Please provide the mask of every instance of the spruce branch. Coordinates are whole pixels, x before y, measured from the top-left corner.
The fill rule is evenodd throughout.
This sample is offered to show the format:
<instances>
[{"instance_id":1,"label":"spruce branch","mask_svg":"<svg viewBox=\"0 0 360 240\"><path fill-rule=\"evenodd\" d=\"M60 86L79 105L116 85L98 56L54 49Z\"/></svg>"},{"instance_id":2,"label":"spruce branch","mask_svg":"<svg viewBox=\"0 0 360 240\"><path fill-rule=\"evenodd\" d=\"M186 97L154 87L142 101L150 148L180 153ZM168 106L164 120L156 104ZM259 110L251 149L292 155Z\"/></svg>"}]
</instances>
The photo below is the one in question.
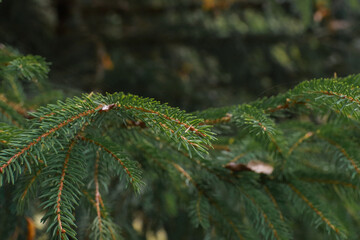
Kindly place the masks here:
<instances>
[{"instance_id":1,"label":"spruce branch","mask_svg":"<svg viewBox=\"0 0 360 240\"><path fill-rule=\"evenodd\" d=\"M134 171L136 171L136 167L135 169L134 166L128 167L128 164L119 157L112 151L106 147L101 143L91 139L79 135L78 138L86 142L92 143L93 144L97 146L102 150L103 150L109 154L114 159L120 164L128 176L129 182L133 186L136 191L140 191L141 185L143 184L140 180L139 176L139 172L136 174L134 174Z\"/></svg>"},{"instance_id":2,"label":"spruce branch","mask_svg":"<svg viewBox=\"0 0 360 240\"><path fill-rule=\"evenodd\" d=\"M219 227L218 228L220 232L225 230L226 233L226 229L226 227L230 227L229 229L234 234L230 234L228 233L224 234L230 236L231 239L233 235L235 235L237 239L241 240L250 239L247 235L245 239L245 236L244 231L239 227L241 226L240 221L239 221L232 215L228 214L226 210L222 208L221 207L215 200L213 200L209 197L207 197L208 200L213 207L217 210L216 212L219 217L218 218L214 218L214 222L215 221L219 223ZM223 221L224 222L226 223L224 225Z\"/></svg>"},{"instance_id":3,"label":"spruce branch","mask_svg":"<svg viewBox=\"0 0 360 240\"><path fill-rule=\"evenodd\" d=\"M266 193L269 197L273 203L276 209L277 209L281 220L283 221L285 220L283 215L275 198L269 189L265 184L264 187Z\"/></svg>"},{"instance_id":4,"label":"spruce branch","mask_svg":"<svg viewBox=\"0 0 360 240\"><path fill-rule=\"evenodd\" d=\"M59 186L56 203L56 210L57 220L59 228L59 232L56 234L62 235L67 232L66 231L62 226L61 213L61 202L62 192L64 187L64 183L65 177L67 171L70 154L76 142L74 141L73 140L70 144L70 145L67 152L62 170Z\"/></svg>"},{"instance_id":5,"label":"spruce branch","mask_svg":"<svg viewBox=\"0 0 360 240\"><path fill-rule=\"evenodd\" d=\"M81 145L77 144L77 139L73 139L64 150L53 158L48 160L48 166L44 168L43 173L47 178L42 183L40 198L44 201L40 204L46 211L46 213L42 220L44 223L47 219L49 222L49 226L47 230L51 235L53 239L76 239L75 222L75 218L73 214L74 208L78 205L78 201L81 195L80 188L83 184L83 179L86 172L85 167L86 163L82 155L84 149Z\"/></svg>"},{"instance_id":6,"label":"spruce branch","mask_svg":"<svg viewBox=\"0 0 360 240\"><path fill-rule=\"evenodd\" d=\"M19 184L20 189L19 192L21 192L15 195L20 197L18 197L17 206L17 212L19 213L23 213L25 206L25 204L30 198L29 194L30 192L34 192L36 188L35 184L37 183L35 182L39 182L38 178L43 169L44 168L40 168L34 175L29 174L29 177L25 176L21 177L25 179L23 179L24 184L22 185ZM26 178L31 177L30 180ZM22 187L26 186L25 187L25 188Z\"/></svg>"},{"instance_id":7,"label":"spruce branch","mask_svg":"<svg viewBox=\"0 0 360 240\"><path fill-rule=\"evenodd\" d=\"M4 94L0 94L0 101L2 102L14 110L14 111L23 116L26 118L28 118L29 117L27 113L28 110L22 106L22 105L8 100L6 96ZM22 118L21 120L23 120Z\"/></svg>"},{"instance_id":8,"label":"spruce branch","mask_svg":"<svg viewBox=\"0 0 360 240\"><path fill-rule=\"evenodd\" d=\"M98 226L100 234L100 240L102 240L102 223L101 216L100 203L101 197L99 189L98 170L99 172L99 161L100 157L99 153L100 149L96 151L95 166L94 174L95 192L95 202L98 222Z\"/></svg>"},{"instance_id":9,"label":"spruce branch","mask_svg":"<svg viewBox=\"0 0 360 240\"><path fill-rule=\"evenodd\" d=\"M7 102L4 102L0 100L0 114L2 117L4 122L10 123L11 124L19 128L21 128L23 125L24 120L23 119Z\"/></svg>"},{"instance_id":10,"label":"spruce branch","mask_svg":"<svg viewBox=\"0 0 360 240\"><path fill-rule=\"evenodd\" d=\"M279 145L278 140L283 142L283 137L281 131L277 127L272 119L262 110L257 108L250 105L241 105L234 113L235 122L239 128L242 128L260 141L262 141L265 145L270 143L275 147L275 151L283 155L283 151ZM284 143L282 145L285 147Z\"/></svg>"},{"instance_id":11,"label":"spruce branch","mask_svg":"<svg viewBox=\"0 0 360 240\"><path fill-rule=\"evenodd\" d=\"M14 59L9 62L5 69L7 71L16 73L20 78L27 79L25 80L36 82L34 83L42 82L46 79L50 69L49 68L49 63L46 62L44 58L38 56L26 55L28 56L18 57Z\"/></svg>"},{"instance_id":12,"label":"spruce branch","mask_svg":"<svg viewBox=\"0 0 360 240\"><path fill-rule=\"evenodd\" d=\"M297 140L290 148L287 154L288 156L291 155L291 154L300 144L314 135L314 133L310 131L308 132Z\"/></svg>"},{"instance_id":13,"label":"spruce branch","mask_svg":"<svg viewBox=\"0 0 360 240\"><path fill-rule=\"evenodd\" d=\"M306 203L307 206L317 215L326 226L328 230L329 231L333 231L340 239L344 239L346 238L346 234L345 234L343 229L334 222L332 221L336 221L334 219L330 220L329 218L330 217L325 215L323 210L320 210L318 206L317 206L306 196L292 183L287 184L290 188L302 201Z\"/></svg>"},{"instance_id":14,"label":"spruce branch","mask_svg":"<svg viewBox=\"0 0 360 240\"><path fill-rule=\"evenodd\" d=\"M301 181L304 181L312 183L328 184L331 185L338 185L346 187L349 187L353 189L357 189L359 188L358 186L353 184L354 183L345 182L337 180L328 179L324 179L308 178L300 178Z\"/></svg>"},{"instance_id":15,"label":"spruce branch","mask_svg":"<svg viewBox=\"0 0 360 240\"><path fill-rule=\"evenodd\" d=\"M230 122L232 118L232 114L228 113L226 113L226 115L222 117L215 119L205 119L201 125L210 125L221 124Z\"/></svg>"},{"instance_id":16,"label":"spruce branch","mask_svg":"<svg viewBox=\"0 0 360 240\"><path fill-rule=\"evenodd\" d=\"M263 196L261 196L259 192L255 191L249 191L249 189L246 190L242 188L239 188L240 192L245 198L249 204L249 208L253 210L256 215L251 217L253 221L258 222L256 221L262 222L262 221L266 223L268 230L262 229L257 230L260 232L264 232L264 236L269 239L289 239L291 238L287 227L283 221L281 217L280 213L271 199L271 202ZM275 211L271 211L272 208L276 209ZM272 213L278 213L273 216ZM259 226L256 223L255 226Z\"/></svg>"},{"instance_id":17,"label":"spruce branch","mask_svg":"<svg viewBox=\"0 0 360 240\"><path fill-rule=\"evenodd\" d=\"M197 220L193 218L193 223L196 227L200 223L204 229L208 228L208 224L209 224L207 219L210 218L208 211L209 206L207 204L209 203L217 209L217 213L221 215L221 217L225 219L226 223L230 226L230 229L234 232L238 239L243 240L245 239L238 229L238 227L231 218L225 215L224 212L216 201L212 198L201 188L199 184L194 181L190 174L185 171L182 167L175 163L172 163L176 170L182 175L198 190L199 197L198 201L195 201L195 208L190 208L190 216L195 216L199 219ZM220 223L220 228L224 227L224 225ZM203 196L207 199L205 201L204 198L199 198Z\"/></svg>"},{"instance_id":18,"label":"spruce branch","mask_svg":"<svg viewBox=\"0 0 360 240\"><path fill-rule=\"evenodd\" d=\"M322 139L326 141L337 148L344 156L350 163L357 173L359 176L360 174L360 169L355 161L355 159L348 154L348 153L341 145L330 139L324 138L326 137L318 136Z\"/></svg>"},{"instance_id":19,"label":"spruce branch","mask_svg":"<svg viewBox=\"0 0 360 240\"><path fill-rule=\"evenodd\" d=\"M315 229L319 226L328 231L329 235L344 239L356 231L356 224L342 224L356 214L357 205L349 203L346 199L359 199L359 138L360 104L359 75L333 79L317 79L302 83L286 93L273 97L260 99L248 104L212 109L189 114L151 99L120 93L102 95L93 93L71 98L41 107L31 114L27 114L24 102L27 98L22 90L20 78L35 82L46 79L48 64L42 59L32 56L26 57L13 53L6 55L4 62L0 62L1 77L5 79L5 89L17 89L16 93L0 94L0 120L7 123L0 124L0 185L10 189L14 188L14 198L17 202L17 214L22 214L40 199L42 208L47 211L42 221L48 221L48 231L52 239L120 239L118 223L132 218L134 209L146 215L147 208L153 214L157 203L149 204L150 200L175 192L181 196L181 201L170 200L178 212L187 211L193 227L202 227L203 236L219 239L292 239L292 226L306 211L312 221ZM328 205L342 202L337 211L327 211ZM125 237L130 237L131 226L124 224ZM152 191L140 191L145 183L153 187ZM136 194L126 191L128 184L132 186ZM179 216L174 213L166 219L172 221ZM166 214L160 202L159 215ZM255 167L269 167L271 171L259 170ZM0 207L0 214L5 215L5 210ZM150 225L144 216L144 223ZM83 199L85 204L78 204Z\"/></svg>"},{"instance_id":20,"label":"spruce branch","mask_svg":"<svg viewBox=\"0 0 360 240\"><path fill-rule=\"evenodd\" d=\"M0 174L3 174L5 169L15 160L26 153L32 147L36 145L42 140L63 127L76 120L82 117L92 114L98 110L103 106L100 105L94 109L91 109L74 116L62 122L61 123L42 134L34 140L28 144L9 158L6 162L1 165L0 170Z\"/></svg>"}]
</instances>

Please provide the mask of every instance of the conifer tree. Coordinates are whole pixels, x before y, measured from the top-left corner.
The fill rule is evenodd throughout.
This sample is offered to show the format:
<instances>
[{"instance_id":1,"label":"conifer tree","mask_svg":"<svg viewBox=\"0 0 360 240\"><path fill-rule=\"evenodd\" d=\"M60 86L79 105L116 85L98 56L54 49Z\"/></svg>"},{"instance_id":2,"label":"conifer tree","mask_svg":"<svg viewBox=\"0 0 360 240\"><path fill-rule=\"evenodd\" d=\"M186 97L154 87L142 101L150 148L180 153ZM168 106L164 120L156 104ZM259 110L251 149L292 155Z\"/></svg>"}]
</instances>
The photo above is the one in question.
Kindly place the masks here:
<instances>
[{"instance_id":1,"label":"conifer tree","mask_svg":"<svg viewBox=\"0 0 360 240\"><path fill-rule=\"evenodd\" d=\"M122 93L105 94L91 93L64 99L59 92L49 90L46 81L50 65L40 56L24 56L9 47L1 46L0 59L1 94L0 99L0 141L1 145L0 162L0 235L6 239L15 239L18 234L29 235L30 227L24 225L24 219L30 222L35 212L44 212L42 220L46 227L48 239L144 239L147 230L164 227L170 239L297 239L301 236L329 239L359 239L358 201L359 197L359 137L360 75L352 75L344 78L318 79L303 82L287 92L273 97L260 99L251 103L188 113L155 100ZM137 216L142 220L142 229L136 231L131 223Z\"/></svg>"}]
</instances>

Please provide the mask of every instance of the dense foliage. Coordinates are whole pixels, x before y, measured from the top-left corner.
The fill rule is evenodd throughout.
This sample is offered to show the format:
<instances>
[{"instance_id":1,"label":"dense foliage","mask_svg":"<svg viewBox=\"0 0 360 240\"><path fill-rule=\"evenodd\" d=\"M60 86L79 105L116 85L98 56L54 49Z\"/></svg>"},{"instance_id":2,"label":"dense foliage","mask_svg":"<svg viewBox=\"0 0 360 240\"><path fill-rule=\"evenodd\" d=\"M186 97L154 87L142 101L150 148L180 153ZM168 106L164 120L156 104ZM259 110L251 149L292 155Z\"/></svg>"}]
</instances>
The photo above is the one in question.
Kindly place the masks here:
<instances>
[{"instance_id":1,"label":"dense foliage","mask_svg":"<svg viewBox=\"0 0 360 240\"><path fill-rule=\"evenodd\" d=\"M93 93L54 102L55 98L62 98L61 93L49 90L45 80L50 68L43 58L36 56L24 56L9 47L1 46L0 53L1 92L0 99L0 136L1 140L0 167L0 233L3 239L30 236L32 218L41 212L47 231L43 238L64 239L144 239L150 231L164 229L169 239L310 239L330 238L339 239L359 239L359 204L359 135L360 75L352 75L345 78L319 79L303 82L287 92L273 97L260 99L248 104L209 109L190 114L154 100L123 93L104 94ZM135 220L141 222L141 228L136 227Z\"/></svg>"}]
</instances>

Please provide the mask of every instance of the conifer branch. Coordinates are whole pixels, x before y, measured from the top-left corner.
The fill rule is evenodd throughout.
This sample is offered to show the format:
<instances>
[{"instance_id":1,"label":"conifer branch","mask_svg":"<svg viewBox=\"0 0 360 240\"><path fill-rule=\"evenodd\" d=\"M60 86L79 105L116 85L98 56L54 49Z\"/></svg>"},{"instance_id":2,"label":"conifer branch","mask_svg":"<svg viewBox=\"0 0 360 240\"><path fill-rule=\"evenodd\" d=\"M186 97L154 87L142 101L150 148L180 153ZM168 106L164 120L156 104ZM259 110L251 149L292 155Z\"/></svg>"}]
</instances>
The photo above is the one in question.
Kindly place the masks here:
<instances>
[{"instance_id":1,"label":"conifer branch","mask_svg":"<svg viewBox=\"0 0 360 240\"><path fill-rule=\"evenodd\" d=\"M308 132L303 136L296 141L289 150L287 155L290 156L291 154L301 143L314 135L314 133L310 131L311 132Z\"/></svg>"},{"instance_id":2,"label":"conifer branch","mask_svg":"<svg viewBox=\"0 0 360 240\"><path fill-rule=\"evenodd\" d=\"M198 195L199 193L199 197L197 199L196 206L196 210L197 216L199 220L199 222L202 222L202 220L203 222L200 208L200 204L201 194L203 193L199 192Z\"/></svg>"},{"instance_id":3,"label":"conifer branch","mask_svg":"<svg viewBox=\"0 0 360 240\"><path fill-rule=\"evenodd\" d=\"M117 156L111 150L107 148L103 145L101 143L97 142L92 139L90 139L80 135L77 136L77 137L82 140L86 142L89 142L99 147L103 150L110 154L116 161L118 161L123 168L126 172L130 179L130 183L132 184L136 181L135 180L131 173L122 160Z\"/></svg>"},{"instance_id":4,"label":"conifer branch","mask_svg":"<svg viewBox=\"0 0 360 240\"><path fill-rule=\"evenodd\" d=\"M199 147L199 145L190 141L190 140L185 137L181 135L180 134L180 138L186 141L187 142L191 145L195 147ZM169 128L166 124L159 122L159 125L170 131L172 134L175 134L175 131L174 130ZM156 122L155 120L154 122Z\"/></svg>"},{"instance_id":5,"label":"conifer branch","mask_svg":"<svg viewBox=\"0 0 360 240\"><path fill-rule=\"evenodd\" d=\"M173 162L170 163L175 167L175 169L178 171L184 176L186 176L184 177L190 181L188 182L190 182L197 188L198 188L196 183L195 183L190 175L179 165Z\"/></svg>"},{"instance_id":6,"label":"conifer branch","mask_svg":"<svg viewBox=\"0 0 360 240\"><path fill-rule=\"evenodd\" d=\"M86 198L89 202L94 208L97 213L97 210L98 212L97 207L98 209L96 201L90 196L89 192L84 189L81 189L81 191ZM104 209L102 212L100 208L100 214L102 218L106 218L107 216L107 212L106 212L104 204L101 198L101 195L99 198L99 205L102 205L100 206Z\"/></svg>"},{"instance_id":7,"label":"conifer branch","mask_svg":"<svg viewBox=\"0 0 360 240\"><path fill-rule=\"evenodd\" d=\"M179 149L174 147L173 145L169 145L170 149L180 154L185 157L186 157L186 159L201 167L203 169L215 175L220 178L224 178L225 177L219 174L204 163L195 158L190 157L190 156L188 153L184 152ZM156 137L156 138L146 133L144 133L144 134L152 139L162 143L166 144L166 142L161 140L161 139ZM169 161L168 161L169 163L174 164L173 162ZM157 162L154 158L153 160ZM181 168L180 165L179 167ZM159 162L158 164L160 164ZM177 170L179 170L178 168Z\"/></svg>"},{"instance_id":8,"label":"conifer branch","mask_svg":"<svg viewBox=\"0 0 360 240\"><path fill-rule=\"evenodd\" d=\"M101 217L100 202L101 196L99 190L99 184L98 177L99 165L100 153L99 155L100 147L96 152L95 165L94 174L95 192L95 199L96 209L98 220L98 224L100 235L100 240L102 240L102 224Z\"/></svg>"},{"instance_id":9,"label":"conifer branch","mask_svg":"<svg viewBox=\"0 0 360 240\"><path fill-rule=\"evenodd\" d=\"M93 199L92 198L87 190L83 189L81 189L81 191L86 198L95 209L96 210L97 208L95 200ZM102 212L101 214L103 214Z\"/></svg>"},{"instance_id":10,"label":"conifer branch","mask_svg":"<svg viewBox=\"0 0 360 240\"><path fill-rule=\"evenodd\" d=\"M278 233L273 224L268 216L256 201L255 199L250 196L243 190L241 190L241 191L247 199L249 199L260 213L261 213L265 221L271 230L273 234L273 235L276 239L280 239Z\"/></svg>"},{"instance_id":11,"label":"conifer branch","mask_svg":"<svg viewBox=\"0 0 360 240\"><path fill-rule=\"evenodd\" d=\"M97 215L97 220L100 220L98 219L103 218L106 224L108 219L108 215L106 211L105 207L101 198L101 195L99 198L99 202L101 206L103 209L103 211L100 211L100 218ZM85 189L82 189L82 192L86 198L91 204L98 213L98 206L96 202ZM109 232L110 236L112 240L118 240L119 238L116 233L115 230L111 224L107 224L103 226L106 227ZM103 237L101 231L99 231L100 239ZM97 223L98 225L100 224L98 223ZM105 236L106 238L106 235Z\"/></svg>"},{"instance_id":12,"label":"conifer branch","mask_svg":"<svg viewBox=\"0 0 360 240\"><path fill-rule=\"evenodd\" d=\"M48 114L43 115L45 116L39 117L39 120L42 121L47 117L48 117L52 116L56 114L55 112L52 112ZM63 111L66 109L63 109L59 111Z\"/></svg>"},{"instance_id":13,"label":"conifer branch","mask_svg":"<svg viewBox=\"0 0 360 240\"><path fill-rule=\"evenodd\" d=\"M266 113L273 113L278 111L283 110L289 109L297 105L304 105L309 104L305 101L299 101L295 99L285 98L286 103L277 105L276 107L269 107L263 111ZM214 125L218 124L227 123L231 122L233 119L233 114L231 113L226 113L225 115L218 118L212 119L204 119L204 121L199 125ZM255 105L256 106L260 106L257 102Z\"/></svg>"},{"instance_id":14,"label":"conifer branch","mask_svg":"<svg viewBox=\"0 0 360 240\"><path fill-rule=\"evenodd\" d=\"M206 119L201 123L199 124L202 125L213 125L217 124L226 123L230 122L232 119L232 114L228 113L224 116L216 119Z\"/></svg>"},{"instance_id":15,"label":"conifer branch","mask_svg":"<svg viewBox=\"0 0 360 240\"><path fill-rule=\"evenodd\" d=\"M9 160L0 167L0 174L2 174L3 173L5 168L9 166L12 162L13 161L22 155L26 152L33 146L40 142L43 139L47 137L51 134L72 122L80 118L94 113L101 108L102 108L102 104L96 107L96 108L88 110L70 118L57 125L41 135L33 141L23 148L9 159Z\"/></svg>"},{"instance_id":16,"label":"conifer branch","mask_svg":"<svg viewBox=\"0 0 360 240\"><path fill-rule=\"evenodd\" d=\"M264 185L264 187L265 191L273 203L276 209L277 209L281 220L284 221L284 218L282 213L276 200L271 192L268 187Z\"/></svg>"},{"instance_id":17,"label":"conifer branch","mask_svg":"<svg viewBox=\"0 0 360 240\"><path fill-rule=\"evenodd\" d=\"M23 107L22 105L8 100L4 94L0 94L0 101L1 101L8 106L18 113L26 118L30 117L29 116L27 113L28 110Z\"/></svg>"},{"instance_id":18,"label":"conifer branch","mask_svg":"<svg viewBox=\"0 0 360 240\"><path fill-rule=\"evenodd\" d=\"M225 163L224 168L227 164L231 163L234 163L246 155L246 153L242 153L238 155L233 158L229 161L228 161L226 165Z\"/></svg>"},{"instance_id":19,"label":"conifer branch","mask_svg":"<svg viewBox=\"0 0 360 240\"><path fill-rule=\"evenodd\" d=\"M233 230L237 236L240 240L245 240L244 236L241 234L237 227L235 223L225 215L223 211L218 204L207 196L207 197L209 200L210 204L212 204L217 210L217 211L225 220L230 226Z\"/></svg>"},{"instance_id":20,"label":"conifer branch","mask_svg":"<svg viewBox=\"0 0 360 240\"><path fill-rule=\"evenodd\" d=\"M300 180L313 183L320 183L334 185L341 185L347 187L349 187L353 189L358 189L359 187L351 183L341 181L333 180L322 179L308 178L299 178L299 180Z\"/></svg>"},{"instance_id":21,"label":"conifer branch","mask_svg":"<svg viewBox=\"0 0 360 240\"><path fill-rule=\"evenodd\" d=\"M298 190L293 184L289 183L288 185L303 201L319 216L322 220L324 222L333 230L338 234L340 233L340 230L333 225L328 218L326 218L322 212L313 205L311 201Z\"/></svg>"},{"instance_id":22,"label":"conifer branch","mask_svg":"<svg viewBox=\"0 0 360 240\"><path fill-rule=\"evenodd\" d=\"M277 152L281 155L283 155L283 151L274 137L275 136L269 135L270 136L270 140L273 145L274 145Z\"/></svg>"},{"instance_id":23,"label":"conifer branch","mask_svg":"<svg viewBox=\"0 0 360 240\"><path fill-rule=\"evenodd\" d=\"M33 195L38 194L46 213L42 221L48 221L48 231L52 239L75 240L78 233L82 237L83 222L80 215L91 206L93 219L90 238L119 240L117 225L121 224L122 219L117 217L112 221L113 212L107 212L102 197L108 188L120 183L116 193L128 197L128 192L119 192L129 185L113 181L114 176L125 177L135 190L139 190L141 171L139 162L144 165L146 182L168 184L152 174L160 169L160 174L166 173L172 181L170 189L184 187L190 190L183 193L190 202L188 212L194 227L201 226L205 234L214 238L237 238L242 240L258 234L266 239L291 239L293 234L289 230L293 214L302 213L303 208L309 211L316 224L322 224L330 233L342 237L346 236L341 224L336 220L316 198L335 195L341 200L359 196L359 179L352 176L360 173L358 165L358 149L360 92L359 88L360 74L346 79L320 79L302 83L287 93L255 101L250 104L205 110L191 115L151 99L146 99L129 94L117 93L104 95L92 93L47 105L28 115L23 105L7 100L15 94L4 95L0 93L0 113L3 121L10 124L0 124L0 141L2 149L0 156L0 184L4 178L16 185L15 197L18 201L18 212L21 213L25 201L34 199ZM9 82L14 90L18 90L15 97L21 102L27 101L17 77L36 82L36 78L45 79L48 68L35 58L20 58L16 54L0 65L0 71L11 65ZM124 201L123 207L132 210L143 204L152 191L134 201ZM314 135L321 141L314 141L303 148L298 147ZM290 206L282 201L286 195L298 203ZM270 174L263 172L267 162L273 163ZM88 179L92 182L90 195L84 186ZM344 204L341 209L355 212L349 204ZM279 169L278 162L289 164L287 169ZM81 196L91 204L78 205ZM352 174L340 172L344 164ZM252 221L251 231L247 232L248 220ZM334 152L322 152L324 145ZM321 189L331 190L322 195ZM302 114L311 118L304 121ZM76 223L81 223L80 228L76 230ZM215 132L220 138L215 142ZM348 220L339 214L340 220ZM258 165L249 166L257 160ZM164 189L159 189L160 194L164 194ZM211 125L217 125L212 132ZM288 148L288 141L294 144ZM192 157L192 151L199 153ZM246 203L245 214L243 204Z\"/></svg>"},{"instance_id":24,"label":"conifer branch","mask_svg":"<svg viewBox=\"0 0 360 240\"><path fill-rule=\"evenodd\" d=\"M360 105L360 101L359 100L347 95L342 93L336 92L329 90L325 91L310 91L306 93L309 93L322 94L330 96L335 96L341 99L346 99L357 104L358 105Z\"/></svg>"},{"instance_id":25,"label":"conifer branch","mask_svg":"<svg viewBox=\"0 0 360 240\"><path fill-rule=\"evenodd\" d=\"M22 201L24 201L25 197L27 194L31 186L32 186L36 179L39 175L42 170L42 168L38 170L35 174L30 180L28 184L27 183L26 187L19 200Z\"/></svg>"},{"instance_id":26,"label":"conifer branch","mask_svg":"<svg viewBox=\"0 0 360 240\"><path fill-rule=\"evenodd\" d=\"M5 109L0 108L0 113L5 117L14 125L18 127L22 127L21 126L8 112L7 113Z\"/></svg>"},{"instance_id":27,"label":"conifer branch","mask_svg":"<svg viewBox=\"0 0 360 240\"><path fill-rule=\"evenodd\" d=\"M234 231L239 238L240 240L244 240L244 238L235 225L232 220L227 217L223 214L223 212L215 201L208 196L199 186L192 178L182 167L175 163L171 162L175 169L188 179L191 184L198 190L198 194L201 194L205 196L208 200L218 211L225 219Z\"/></svg>"},{"instance_id":28,"label":"conifer branch","mask_svg":"<svg viewBox=\"0 0 360 240\"><path fill-rule=\"evenodd\" d=\"M330 139L324 138L326 137L318 136L322 139L326 141L337 148L346 158L351 164L357 173L358 174L360 175L360 169L353 158L350 156L344 148L334 141Z\"/></svg>"},{"instance_id":29,"label":"conifer branch","mask_svg":"<svg viewBox=\"0 0 360 240\"><path fill-rule=\"evenodd\" d=\"M273 120L269 118L269 117L263 110L253 106L249 105L241 105L234 113L235 123L241 128L248 131L251 135L260 140L266 143L271 142L275 148L276 151L283 155L282 150L278 142L275 138L275 134L279 137L282 136L281 132L277 129Z\"/></svg>"},{"instance_id":30,"label":"conifer branch","mask_svg":"<svg viewBox=\"0 0 360 240\"><path fill-rule=\"evenodd\" d=\"M227 217L223 215L222 215L229 224L236 234L240 240L245 240L244 238L236 226L232 220ZM217 211L221 213L221 209L217 209L219 210Z\"/></svg>"},{"instance_id":31,"label":"conifer branch","mask_svg":"<svg viewBox=\"0 0 360 240\"><path fill-rule=\"evenodd\" d=\"M273 113L278 111L283 110L289 109L297 105L305 105L308 103L303 101L298 101L294 99L286 98L286 102L287 103L278 105L275 107L271 108L271 107L266 109L265 112L268 113Z\"/></svg>"},{"instance_id":32,"label":"conifer branch","mask_svg":"<svg viewBox=\"0 0 360 240\"><path fill-rule=\"evenodd\" d=\"M203 137L207 137L207 135L199 131L199 129L198 129L193 126L181 121L178 119L171 117L167 115L153 110L140 107L134 107L136 106L118 104L118 106L119 108L132 109L138 110L147 113L151 113L162 117L168 120L173 121L180 125L184 126L186 129L186 131L190 131L194 132L198 135L202 136ZM113 105L108 105L111 106Z\"/></svg>"},{"instance_id":33,"label":"conifer branch","mask_svg":"<svg viewBox=\"0 0 360 240\"><path fill-rule=\"evenodd\" d=\"M56 210L57 220L59 227L60 233L58 234L63 234L67 232L65 231L67 230L63 229L61 217L61 198L64 185L65 176L67 171L70 154L76 142L74 139L72 142L71 142L66 155L63 167L59 184L58 194L57 197L57 201Z\"/></svg>"},{"instance_id":34,"label":"conifer branch","mask_svg":"<svg viewBox=\"0 0 360 240\"><path fill-rule=\"evenodd\" d=\"M223 211L217 203L204 191L200 188L200 187L193 179L182 167L177 164L173 162L170 162L181 175L185 176L186 180L187 178L191 184L197 189L198 193L199 194L204 196L209 202L212 205L217 209L218 213L222 216L232 229L240 240L245 240L245 239L236 226L233 221L224 214ZM196 206L197 214L198 218L200 219L202 218L200 213L199 198L198 198Z\"/></svg>"}]
</instances>

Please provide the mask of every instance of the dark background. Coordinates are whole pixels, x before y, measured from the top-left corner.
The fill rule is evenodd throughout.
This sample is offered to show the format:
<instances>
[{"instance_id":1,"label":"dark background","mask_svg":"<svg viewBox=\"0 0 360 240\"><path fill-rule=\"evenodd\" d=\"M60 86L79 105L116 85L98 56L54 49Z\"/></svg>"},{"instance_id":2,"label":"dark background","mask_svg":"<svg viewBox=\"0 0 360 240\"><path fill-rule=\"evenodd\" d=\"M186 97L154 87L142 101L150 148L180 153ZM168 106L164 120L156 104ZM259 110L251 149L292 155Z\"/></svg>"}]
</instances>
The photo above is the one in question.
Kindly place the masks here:
<instances>
[{"instance_id":1,"label":"dark background","mask_svg":"<svg viewBox=\"0 0 360 240\"><path fill-rule=\"evenodd\" d=\"M51 64L50 80L54 87L63 89L71 95L84 91L114 92L121 91L154 98L190 111L219 106L231 105L283 91L306 79L323 77L342 76L359 72L360 56L360 4L358 0L155 0L105 0L4 0L0 5L0 43L11 45L25 54L34 54L44 56Z\"/></svg>"}]
</instances>

